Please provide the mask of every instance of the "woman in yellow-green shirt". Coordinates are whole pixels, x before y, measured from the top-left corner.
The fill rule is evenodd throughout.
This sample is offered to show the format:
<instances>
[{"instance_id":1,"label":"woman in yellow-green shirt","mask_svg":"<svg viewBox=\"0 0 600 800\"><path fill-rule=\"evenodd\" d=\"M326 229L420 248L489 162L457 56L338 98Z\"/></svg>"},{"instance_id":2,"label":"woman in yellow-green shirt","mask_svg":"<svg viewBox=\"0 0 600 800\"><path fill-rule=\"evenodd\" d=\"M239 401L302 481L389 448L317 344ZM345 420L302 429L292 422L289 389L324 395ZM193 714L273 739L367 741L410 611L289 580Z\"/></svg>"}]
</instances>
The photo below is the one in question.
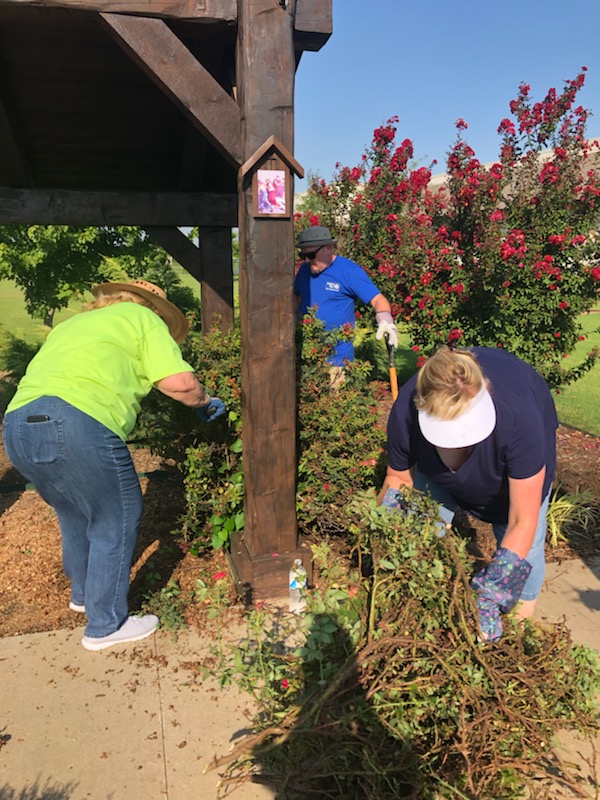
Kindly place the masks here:
<instances>
[{"instance_id":1,"label":"woman in yellow-green shirt","mask_svg":"<svg viewBox=\"0 0 600 800\"><path fill-rule=\"evenodd\" d=\"M129 575L142 511L141 489L126 441L136 421L142 399L154 388L197 411L199 417L208 423L226 410L221 400L209 396L183 358L178 345L188 333L189 323L181 311L168 300L163 290L146 281L103 284L92 289L96 300L83 312L57 326L30 363L3 420L4 445L12 464L34 485L44 500L55 509L60 523L64 571L71 582L71 609L88 617L82 645L90 650L99 650L123 642L136 641L152 634L159 623L155 615L128 616Z\"/></svg>"}]
</instances>

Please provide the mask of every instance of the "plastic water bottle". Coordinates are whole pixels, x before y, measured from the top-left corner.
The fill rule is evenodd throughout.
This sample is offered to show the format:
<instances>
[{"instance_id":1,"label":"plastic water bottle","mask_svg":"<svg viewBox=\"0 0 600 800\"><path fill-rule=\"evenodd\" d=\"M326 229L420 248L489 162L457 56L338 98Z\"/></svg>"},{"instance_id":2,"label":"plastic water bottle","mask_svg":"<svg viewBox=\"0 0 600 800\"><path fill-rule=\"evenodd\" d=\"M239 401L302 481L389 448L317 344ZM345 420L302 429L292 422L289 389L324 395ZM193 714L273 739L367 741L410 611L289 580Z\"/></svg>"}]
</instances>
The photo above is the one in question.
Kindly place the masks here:
<instances>
[{"instance_id":1,"label":"plastic water bottle","mask_svg":"<svg viewBox=\"0 0 600 800\"><path fill-rule=\"evenodd\" d=\"M295 559L289 573L289 610L293 613L300 613L305 609L306 605L307 573L302 563L302 559Z\"/></svg>"}]
</instances>

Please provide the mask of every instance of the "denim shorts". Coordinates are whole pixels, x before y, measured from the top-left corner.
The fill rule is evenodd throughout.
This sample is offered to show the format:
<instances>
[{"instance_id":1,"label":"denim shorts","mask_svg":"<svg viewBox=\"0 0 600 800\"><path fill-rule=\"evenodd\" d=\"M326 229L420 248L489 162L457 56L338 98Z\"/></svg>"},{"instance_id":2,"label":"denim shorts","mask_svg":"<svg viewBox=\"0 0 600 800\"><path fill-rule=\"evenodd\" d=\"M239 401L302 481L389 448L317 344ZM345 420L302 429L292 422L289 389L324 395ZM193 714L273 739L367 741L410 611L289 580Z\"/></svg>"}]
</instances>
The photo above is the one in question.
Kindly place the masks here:
<instances>
[{"instance_id":1,"label":"denim shorts","mask_svg":"<svg viewBox=\"0 0 600 800\"><path fill-rule=\"evenodd\" d=\"M545 545L547 529L547 514L551 491L550 489L540 508L534 540L531 548L526 558L532 569L519 599L526 601L535 600L541 592L546 570L545 553ZM450 524L459 505L450 493L442 487L426 478L421 472L415 470L414 481L415 488L428 493L435 500L440 504L440 515L445 523ZM498 546L500 546L508 526L507 521L506 522L492 523L493 531Z\"/></svg>"}]
</instances>

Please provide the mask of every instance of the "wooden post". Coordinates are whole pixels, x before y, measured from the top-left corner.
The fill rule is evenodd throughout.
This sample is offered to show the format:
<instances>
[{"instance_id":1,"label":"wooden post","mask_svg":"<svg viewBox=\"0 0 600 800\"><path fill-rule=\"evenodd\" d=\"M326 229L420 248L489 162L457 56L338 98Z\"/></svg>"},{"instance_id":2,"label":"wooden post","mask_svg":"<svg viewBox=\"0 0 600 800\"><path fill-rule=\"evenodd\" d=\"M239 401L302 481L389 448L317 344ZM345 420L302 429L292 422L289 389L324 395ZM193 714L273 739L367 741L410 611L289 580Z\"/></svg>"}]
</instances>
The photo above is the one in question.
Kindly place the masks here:
<instances>
[{"instance_id":1,"label":"wooden post","mask_svg":"<svg viewBox=\"0 0 600 800\"><path fill-rule=\"evenodd\" d=\"M296 418L293 289L294 244L292 219L256 218L253 213L252 177L239 175L240 277L239 281L242 358L244 470L246 494L244 534L233 541L231 555L238 577L254 598L276 596L287 592L288 572L293 559L299 555L295 503L296 475ZM238 0L237 89L241 115L242 160L249 159L272 134L293 153L293 104L295 65L292 13L277 0Z\"/></svg>"},{"instance_id":2,"label":"wooden post","mask_svg":"<svg viewBox=\"0 0 600 800\"><path fill-rule=\"evenodd\" d=\"M216 318L220 317L220 325L224 334L234 323L233 272L232 241L231 228L206 228L200 227L199 232L199 243L201 259L201 318L203 331L208 330L214 323Z\"/></svg>"}]
</instances>

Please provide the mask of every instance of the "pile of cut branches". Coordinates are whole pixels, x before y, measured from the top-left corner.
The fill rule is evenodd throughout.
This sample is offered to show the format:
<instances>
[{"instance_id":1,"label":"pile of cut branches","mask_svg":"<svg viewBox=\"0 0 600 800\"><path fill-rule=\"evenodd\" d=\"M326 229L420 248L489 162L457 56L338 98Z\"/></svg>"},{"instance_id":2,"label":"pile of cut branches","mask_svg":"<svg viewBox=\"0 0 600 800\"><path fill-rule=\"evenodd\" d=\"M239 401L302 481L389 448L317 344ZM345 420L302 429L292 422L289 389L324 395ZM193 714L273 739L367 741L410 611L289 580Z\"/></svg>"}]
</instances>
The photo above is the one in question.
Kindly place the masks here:
<instances>
[{"instance_id":1,"label":"pile of cut branches","mask_svg":"<svg viewBox=\"0 0 600 800\"><path fill-rule=\"evenodd\" d=\"M370 493L348 504L346 523L354 547L342 557L324 540L312 548L321 572L309 599L308 612L300 619L285 623L286 615L270 621L264 611L251 611L249 636L233 653L231 665L218 668L222 681L234 681L252 693L259 706L254 732L214 766L224 768L224 792L248 777L277 787L277 797L290 800L314 798L377 800L452 798L514 800L527 788L530 797L551 797L557 783L574 796L583 796L574 776L552 747L555 734L565 728L590 736L599 728L594 694L600 686L600 672L594 652L572 643L567 628L505 619L505 634L497 644L482 643L476 621L476 610L469 584L473 566L464 541L452 534L438 537L431 500L416 496L414 514L390 513L378 506Z\"/></svg>"}]
</instances>

